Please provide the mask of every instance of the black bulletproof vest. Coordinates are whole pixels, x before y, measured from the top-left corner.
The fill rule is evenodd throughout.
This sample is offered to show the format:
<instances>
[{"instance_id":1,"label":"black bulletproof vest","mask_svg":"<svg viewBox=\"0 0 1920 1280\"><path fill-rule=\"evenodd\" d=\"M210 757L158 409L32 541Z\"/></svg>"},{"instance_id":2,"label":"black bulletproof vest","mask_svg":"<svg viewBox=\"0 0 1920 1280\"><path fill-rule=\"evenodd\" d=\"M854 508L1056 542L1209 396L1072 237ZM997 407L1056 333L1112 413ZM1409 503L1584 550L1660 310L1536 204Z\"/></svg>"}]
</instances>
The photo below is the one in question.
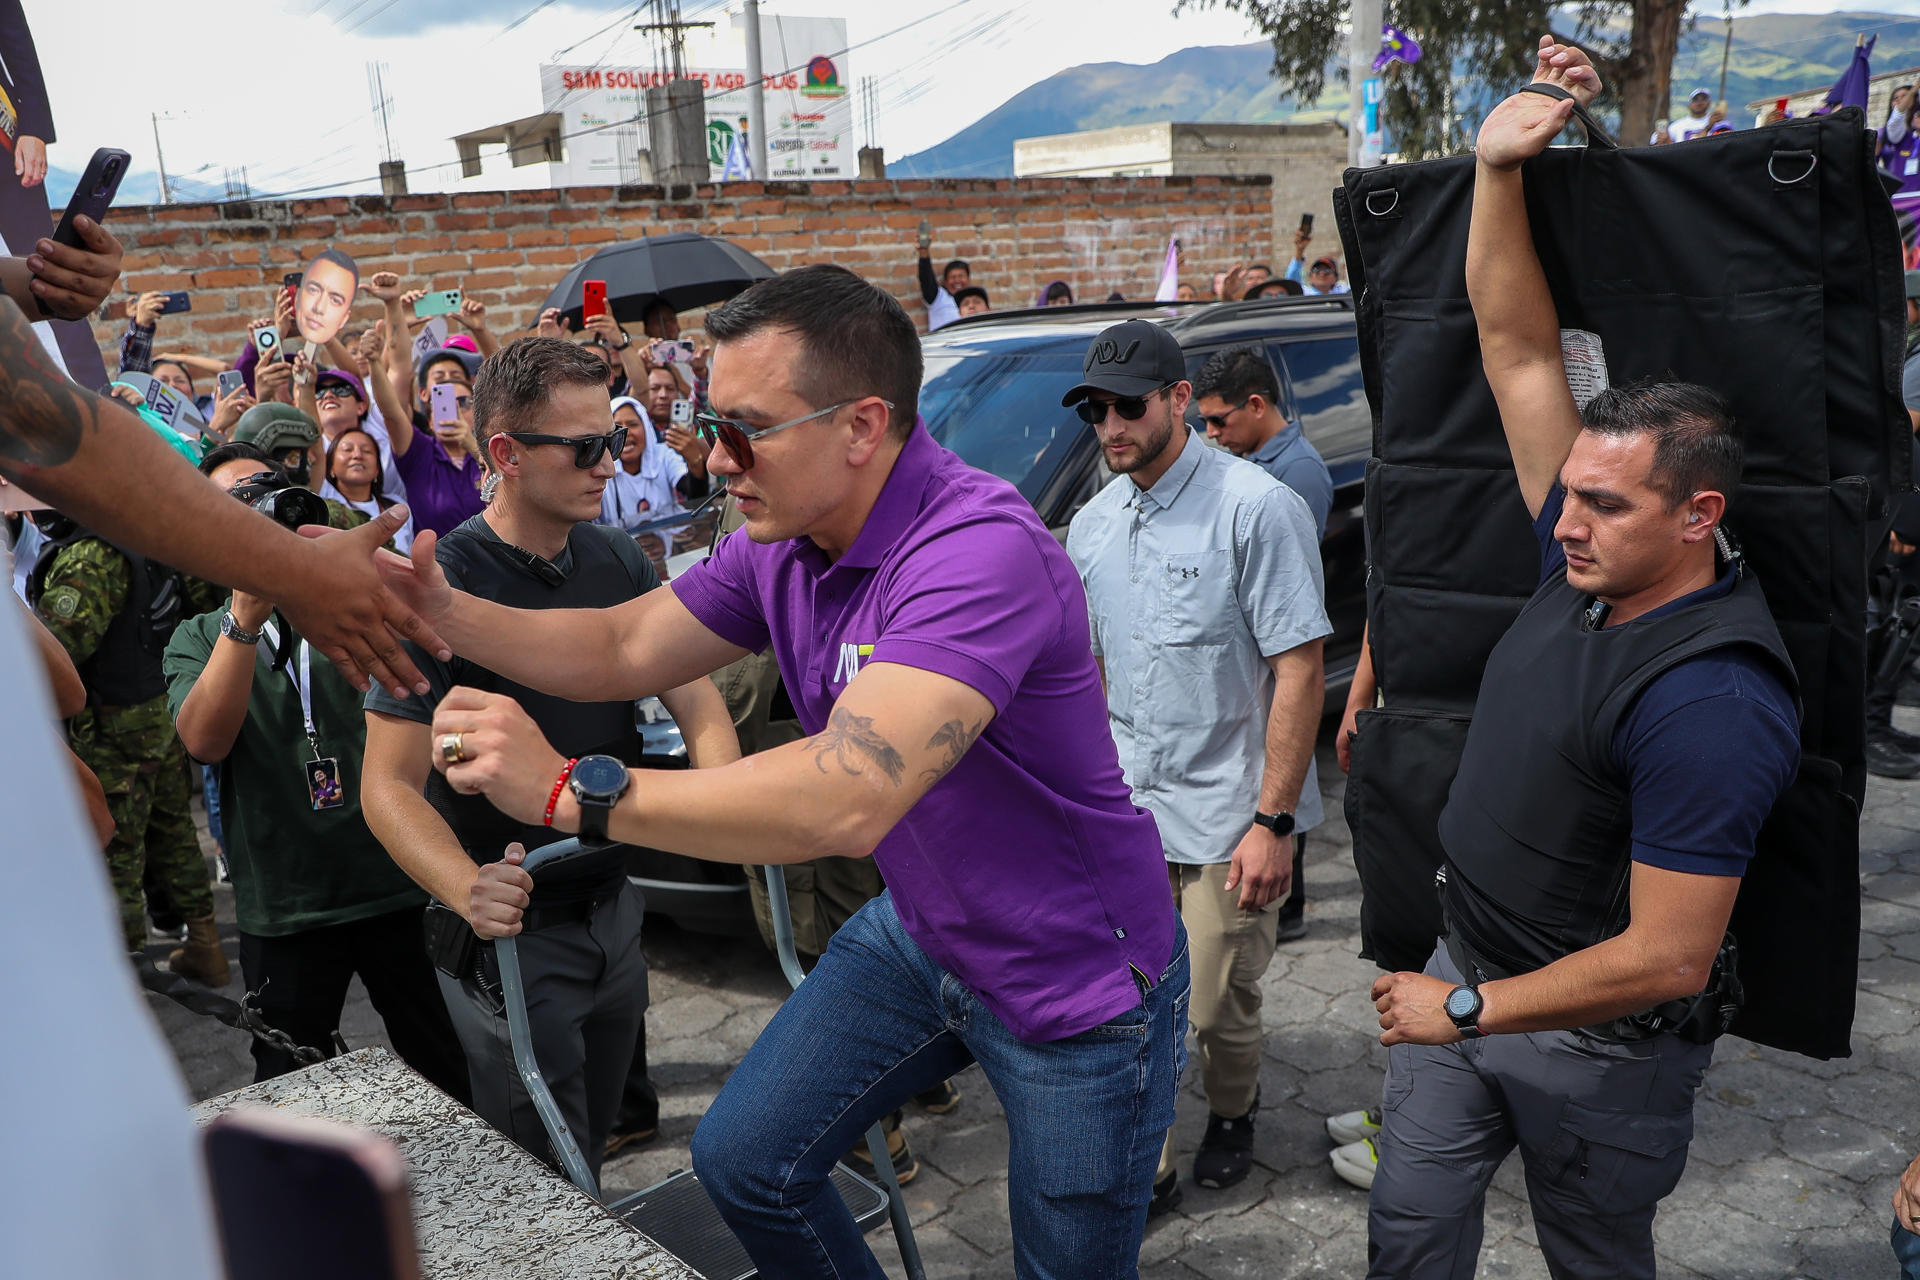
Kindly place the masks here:
<instances>
[{"instance_id":1,"label":"black bulletproof vest","mask_svg":"<svg viewBox=\"0 0 1920 1280\"><path fill-rule=\"evenodd\" d=\"M129 563L129 593L124 606L112 619L97 649L85 662L75 664L93 705L112 707L134 706L165 694L167 688L162 662L166 646L183 613L182 583L176 571L118 546L114 547ZM79 528L43 546L28 580L28 604L36 607L44 593L45 579L59 551L95 536Z\"/></svg>"},{"instance_id":2,"label":"black bulletproof vest","mask_svg":"<svg viewBox=\"0 0 1920 1280\"><path fill-rule=\"evenodd\" d=\"M1625 926L1632 822L1627 780L1612 755L1615 730L1654 678L1693 656L1740 645L1768 657L1791 692L1798 685L1763 592L1751 574L1742 574L1730 593L1663 615L1590 631L1582 623L1591 598L1568 584L1563 571L1537 591L1489 656L1457 774L1438 825L1447 860L1442 899L1449 931L1489 968L1528 973L1618 932Z\"/></svg>"},{"instance_id":3,"label":"black bulletproof vest","mask_svg":"<svg viewBox=\"0 0 1920 1280\"><path fill-rule=\"evenodd\" d=\"M526 552L470 529L471 520L439 540L435 558L462 589L509 607L529 609L602 608L625 603L656 583L649 573L639 578L617 554L612 540L626 536L591 523L576 525L567 542L572 562L567 575ZM457 656L451 665L454 682L517 699L562 757L608 754L632 766L640 762L641 747L632 700L582 704L528 688ZM429 776L426 797L447 822L476 864L500 860L508 843L518 841L529 851L565 837L543 826L523 824L500 812L485 797L459 794L436 769ZM604 853L564 863L541 873L534 901L543 906L577 900L603 891L623 873L628 846L614 846Z\"/></svg>"}]
</instances>

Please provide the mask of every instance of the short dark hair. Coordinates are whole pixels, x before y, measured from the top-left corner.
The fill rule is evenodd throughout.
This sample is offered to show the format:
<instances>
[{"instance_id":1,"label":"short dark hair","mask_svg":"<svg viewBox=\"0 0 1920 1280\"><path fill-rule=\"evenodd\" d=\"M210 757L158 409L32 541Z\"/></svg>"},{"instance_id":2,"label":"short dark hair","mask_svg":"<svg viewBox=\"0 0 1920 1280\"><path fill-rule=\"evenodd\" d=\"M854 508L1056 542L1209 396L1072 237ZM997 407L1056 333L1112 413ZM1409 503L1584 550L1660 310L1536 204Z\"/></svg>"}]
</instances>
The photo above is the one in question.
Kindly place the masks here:
<instances>
[{"instance_id":1,"label":"short dark hair","mask_svg":"<svg viewBox=\"0 0 1920 1280\"><path fill-rule=\"evenodd\" d=\"M429 387L428 376L434 367L451 362L459 368L471 387L474 375L468 368L466 363L453 348L430 355L418 368L416 377L419 389L424 390ZM374 376L381 376L377 371Z\"/></svg>"},{"instance_id":2,"label":"short dark hair","mask_svg":"<svg viewBox=\"0 0 1920 1280\"><path fill-rule=\"evenodd\" d=\"M948 262L942 270L941 277L943 281L946 275L956 268L966 271L970 277L971 273L970 262L956 258Z\"/></svg>"},{"instance_id":3,"label":"short dark hair","mask_svg":"<svg viewBox=\"0 0 1920 1280\"><path fill-rule=\"evenodd\" d=\"M359 279L359 272L355 261L343 251L337 248L330 247L315 256L314 262L327 261L345 270L354 278L357 287Z\"/></svg>"},{"instance_id":4,"label":"short dark hair","mask_svg":"<svg viewBox=\"0 0 1920 1280\"><path fill-rule=\"evenodd\" d=\"M197 464L201 474L209 476L220 467L230 462L243 459L259 463L265 469L277 469L277 464L263 451L251 442L230 442L216 447L208 451Z\"/></svg>"},{"instance_id":5,"label":"short dark hair","mask_svg":"<svg viewBox=\"0 0 1920 1280\"><path fill-rule=\"evenodd\" d=\"M190 386L194 385L192 371L187 366L177 359L167 356L153 357L150 363L149 374L161 364L167 364L179 369L186 378Z\"/></svg>"},{"instance_id":6,"label":"short dark hair","mask_svg":"<svg viewBox=\"0 0 1920 1280\"><path fill-rule=\"evenodd\" d=\"M337 448L348 434L361 434L375 445L375 471L370 490L373 500L383 509L388 504L384 490L384 466L379 456L377 439L363 424L344 429L328 444L325 452L324 477L330 484L333 480L334 459Z\"/></svg>"},{"instance_id":7,"label":"short dark hair","mask_svg":"<svg viewBox=\"0 0 1920 1280\"><path fill-rule=\"evenodd\" d=\"M706 333L718 343L740 340L767 329L783 330L799 338L801 349L795 368L796 391L818 410L853 396L877 396L891 402L890 431L905 440L915 423L923 363L918 331L895 297L844 268L827 263L797 268L758 283L706 316Z\"/></svg>"},{"instance_id":8,"label":"short dark hair","mask_svg":"<svg viewBox=\"0 0 1920 1280\"><path fill-rule=\"evenodd\" d=\"M1230 404L1236 404L1257 393L1277 408L1279 401L1278 381L1270 362L1256 345L1244 345L1219 351L1210 356L1194 379L1194 401L1207 397L1217 397Z\"/></svg>"},{"instance_id":9,"label":"short dark hair","mask_svg":"<svg viewBox=\"0 0 1920 1280\"><path fill-rule=\"evenodd\" d=\"M605 387L607 366L580 345L560 338L530 337L510 343L483 360L472 387L475 434L483 450L492 434L508 428L505 419L521 417L546 405L553 390L568 386Z\"/></svg>"},{"instance_id":10,"label":"short dark hair","mask_svg":"<svg viewBox=\"0 0 1920 1280\"><path fill-rule=\"evenodd\" d=\"M1047 285L1042 295L1042 305L1046 304L1056 297L1065 297L1070 304L1074 302L1073 292L1069 284L1063 280L1054 280Z\"/></svg>"},{"instance_id":11,"label":"short dark hair","mask_svg":"<svg viewBox=\"0 0 1920 1280\"><path fill-rule=\"evenodd\" d=\"M1646 379L1600 392L1581 412L1584 429L1599 435L1617 437L1650 434L1656 443L1648 483L1662 498L1669 512L1677 508L1695 493L1710 490L1723 494L1730 508L1743 468L1743 440L1727 403L1717 392L1701 385L1669 380Z\"/></svg>"},{"instance_id":12,"label":"short dark hair","mask_svg":"<svg viewBox=\"0 0 1920 1280\"><path fill-rule=\"evenodd\" d=\"M956 305L969 298L977 298L990 307L991 303L988 293L983 287L971 285L960 290L953 295Z\"/></svg>"},{"instance_id":13,"label":"short dark hair","mask_svg":"<svg viewBox=\"0 0 1920 1280\"><path fill-rule=\"evenodd\" d=\"M1253 271L1264 271L1271 277L1273 273L1271 266L1265 263L1253 263L1246 270Z\"/></svg>"}]
</instances>

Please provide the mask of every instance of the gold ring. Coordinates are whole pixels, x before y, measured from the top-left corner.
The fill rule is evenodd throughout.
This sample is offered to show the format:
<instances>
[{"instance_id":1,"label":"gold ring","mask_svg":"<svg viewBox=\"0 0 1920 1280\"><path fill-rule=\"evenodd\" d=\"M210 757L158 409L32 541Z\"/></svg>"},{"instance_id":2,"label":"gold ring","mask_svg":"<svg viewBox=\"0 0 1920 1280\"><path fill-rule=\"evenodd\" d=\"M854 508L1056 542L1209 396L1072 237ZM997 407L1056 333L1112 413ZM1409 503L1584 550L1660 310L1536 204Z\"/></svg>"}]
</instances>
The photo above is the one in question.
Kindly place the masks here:
<instances>
[{"instance_id":1,"label":"gold ring","mask_svg":"<svg viewBox=\"0 0 1920 1280\"><path fill-rule=\"evenodd\" d=\"M462 734L457 732L443 735L439 744L443 761L449 765L462 763L468 760L462 745Z\"/></svg>"}]
</instances>

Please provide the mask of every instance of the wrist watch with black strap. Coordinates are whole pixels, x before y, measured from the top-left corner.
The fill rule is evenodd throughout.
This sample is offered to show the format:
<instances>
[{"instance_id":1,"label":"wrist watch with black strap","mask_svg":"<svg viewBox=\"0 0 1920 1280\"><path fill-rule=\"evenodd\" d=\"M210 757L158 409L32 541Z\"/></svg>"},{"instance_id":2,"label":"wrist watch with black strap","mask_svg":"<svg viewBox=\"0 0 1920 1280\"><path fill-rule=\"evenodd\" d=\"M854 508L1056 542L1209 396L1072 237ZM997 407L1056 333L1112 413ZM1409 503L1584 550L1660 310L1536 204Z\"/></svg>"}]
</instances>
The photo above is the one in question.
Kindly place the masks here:
<instances>
[{"instance_id":1,"label":"wrist watch with black strap","mask_svg":"<svg viewBox=\"0 0 1920 1280\"><path fill-rule=\"evenodd\" d=\"M606 844L611 811L630 786L631 779L625 764L611 756L600 754L581 757L574 765L567 784L579 806L580 816L578 835L583 842Z\"/></svg>"},{"instance_id":2,"label":"wrist watch with black strap","mask_svg":"<svg viewBox=\"0 0 1920 1280\"><path fill-rule=\"evenodd\" d=\"M1484 1007L1484 1000L1477 987L1470 985L1457 985L1449 992L1444 1003L1445 1011L1464 1039L1481 1038L1485 1033L1477 1024Z\"/></svg>"},{"instance_id":3,"label":"wrist watch with black strap","mask_svg":"<svg viewBox=\"0 0 1920 1280\"><path fill-rule=\"evenodd\" d=\"M1272 814L1256 812L1253 819L1254 824L1268 829L1278 836L1289 836L1295 831L1295 816L1287 810Z\"/></svg>"}]
</instances>

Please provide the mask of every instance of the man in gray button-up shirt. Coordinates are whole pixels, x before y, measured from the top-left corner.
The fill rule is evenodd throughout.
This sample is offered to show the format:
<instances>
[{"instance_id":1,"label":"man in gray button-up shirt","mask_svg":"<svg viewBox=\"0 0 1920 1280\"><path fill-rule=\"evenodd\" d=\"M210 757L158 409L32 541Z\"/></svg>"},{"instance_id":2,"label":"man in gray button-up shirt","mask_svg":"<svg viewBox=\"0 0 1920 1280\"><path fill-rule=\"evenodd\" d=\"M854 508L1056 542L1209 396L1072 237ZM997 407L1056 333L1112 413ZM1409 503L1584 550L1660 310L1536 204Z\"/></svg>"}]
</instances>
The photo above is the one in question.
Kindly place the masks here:
<instances>
[{"instance_id":1,"label":"man in gray button-up shirt","mask_svg":"<svg viewBox=\"0 0 1920 1280\"><path fill-rule=\"evenodd\" d=\"M1084 382L1067 394L1099 435L1107 466L1124 477L1104 488L1073 521L1066 546L1088 593L1094 648L1107 682L1110 722L1135 801L1155 814L1169 865L1170 882L1187 928L1194 975L1191 1004L1211 1118L1194 1165L1194 1180L1204 1187L1232 1186L1248 1172L1261 1046L1259 981L1275 950L1275 903L1286 895L1294 868L1294 837L1323 818L1312 753L1323 693L1321 641L1330 632L1313 518L1301 498L1256 467L1212 448L1183 424L1191 390L1177 343L1156 324L1132 320L1103 332L1089 354ZM1155 1209L1170 1208L1178 1193L1170 1136L1155 1185Z\"/></svg>"}]
</instances>

